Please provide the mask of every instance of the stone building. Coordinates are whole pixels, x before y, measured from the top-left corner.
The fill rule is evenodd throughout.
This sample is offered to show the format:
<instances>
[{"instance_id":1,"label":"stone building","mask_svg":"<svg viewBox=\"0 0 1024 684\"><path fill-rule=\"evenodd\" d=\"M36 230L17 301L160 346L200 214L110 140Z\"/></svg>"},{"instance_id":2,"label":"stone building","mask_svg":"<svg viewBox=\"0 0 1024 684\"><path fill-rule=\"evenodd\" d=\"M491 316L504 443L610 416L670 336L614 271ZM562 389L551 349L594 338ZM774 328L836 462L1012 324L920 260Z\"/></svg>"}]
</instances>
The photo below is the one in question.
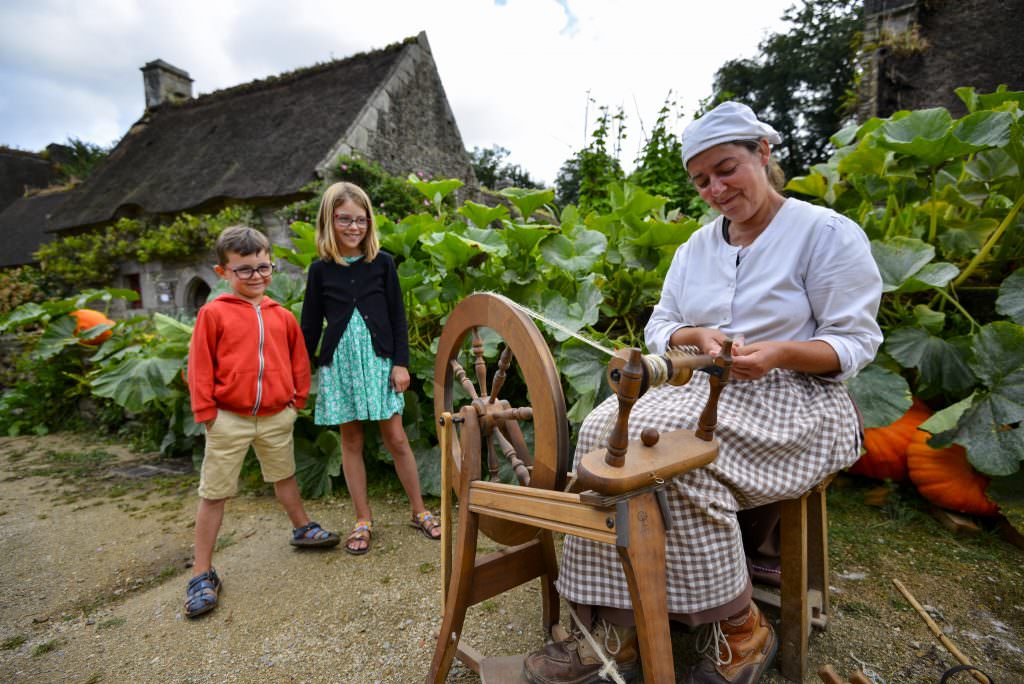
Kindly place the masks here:
<instances>
[{"instance_id":1,"label":"stone building","mask_svg":"<svg viewBox=\"0 0 1024 684\"><path fill-rule=\"evenodd\" d=\"M208 213L239 202L256 208L262 226L275 243L287 243L288 228L276 212L285 205L310 196L304 186L324 176L340 155L357 156L377 163L396 176L418 171L473 183L473 171L424 33L398 44L193 98L190 74L158 59L142 67L147 109L90 177L71 191L50 214L50 230L58 234L72 234L104 227L123 217L169 220L179 213ZM139 291L142 309L195 312L216 282L209 254L191 264L122 263L120 286Z\"/></svg>"},{"instance_id":2,"label":"stone building","mask_svg":"<svg viewBox=\"0 0 1024 684\"><path fill-rule=\"evenodd\" d=\"M885 117L899 110L945 106L955 116L962 116L967 110L954 91L960 86L972 86L980 92L990 92L1003 83L1011 90L1024 90L1024 42L1021 38L1021 29L1024 24L1024 0L864 0L865 22L863 63L858 120L863 121L873 116Z\"/></svg>"}]
</instances>

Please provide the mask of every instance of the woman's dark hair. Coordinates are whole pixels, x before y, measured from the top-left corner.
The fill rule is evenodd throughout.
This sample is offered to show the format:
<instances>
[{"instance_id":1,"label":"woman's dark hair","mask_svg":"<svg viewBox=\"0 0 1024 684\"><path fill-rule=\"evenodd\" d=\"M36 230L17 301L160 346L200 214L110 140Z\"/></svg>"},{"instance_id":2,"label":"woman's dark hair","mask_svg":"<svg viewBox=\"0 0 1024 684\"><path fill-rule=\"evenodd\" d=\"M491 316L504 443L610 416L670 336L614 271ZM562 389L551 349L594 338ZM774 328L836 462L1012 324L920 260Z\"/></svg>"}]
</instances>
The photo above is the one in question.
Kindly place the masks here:
<instances>
[{"instance_id":1,"label":"woman's dark hair","mask_svg":"<svg viewBox=\"0 0 1024 684\"><path fill-rule=\"evenodd\" d=\"M773 157L770 157L768 165L764 168L770 184L773 188L781 193L786 185L785 173ZM759 150L759 141L755 140L738 140L733 143L743 147L752 153L757 153Z\"/></svg>"}]
</instances>

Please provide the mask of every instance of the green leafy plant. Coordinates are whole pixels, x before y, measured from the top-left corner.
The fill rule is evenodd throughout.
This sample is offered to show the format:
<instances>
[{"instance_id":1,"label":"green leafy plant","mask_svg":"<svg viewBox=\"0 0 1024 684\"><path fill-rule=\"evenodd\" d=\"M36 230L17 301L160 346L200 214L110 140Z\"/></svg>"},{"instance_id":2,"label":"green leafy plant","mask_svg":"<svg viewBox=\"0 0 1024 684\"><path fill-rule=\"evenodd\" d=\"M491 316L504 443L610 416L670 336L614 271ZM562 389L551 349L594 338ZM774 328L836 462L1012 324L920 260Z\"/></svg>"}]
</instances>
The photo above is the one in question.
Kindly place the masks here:
<instances>
[{"instance_id":1,"label":"green leafy plant","mask_svg":"<svg viewBox=\"0 0 1024 684\"><path fill-rule=\"evenodd\" d=\"M255 225L255 216L249 208L242 206L230 206L215 214L200 216L181 214L168 224L162 224L124 218L101 230L63 237L41 246L34 256L39 260L43 273L69 288L87 286L103 287L112 284L122 261L133 260L142 263L158 260L180 261L206 253L210 253L220 232L228 226L240 224Z\"/></svg>"},{"instance_id":2,"label":"green leafy plant","mask_svg":"<svg viewBox=\"0 0 1024 684\"><path fill-rule=\"evenodd\" d=\"M944 109L906 111L842 130L832 139L838 149L826 163L815 165L808 176L793 179L787 187L836 209L860 223L872 240L872 251L882 276L884 293L879 319L886 337L879 359L850 386L873 426L889 424L909 407L911 394L927 401L938 412L920 427L934 434L931 445L940 448L956 442L966 448L971 464L988 475L1007 475L1017 471L1024 454L1024 331L1021 313L1024 249L1024 175L1024 107L1024 93L1001 90L985 95L964 87L956 91L968 106L969 114L956 120Z\"/></svg>"}]
</instances>

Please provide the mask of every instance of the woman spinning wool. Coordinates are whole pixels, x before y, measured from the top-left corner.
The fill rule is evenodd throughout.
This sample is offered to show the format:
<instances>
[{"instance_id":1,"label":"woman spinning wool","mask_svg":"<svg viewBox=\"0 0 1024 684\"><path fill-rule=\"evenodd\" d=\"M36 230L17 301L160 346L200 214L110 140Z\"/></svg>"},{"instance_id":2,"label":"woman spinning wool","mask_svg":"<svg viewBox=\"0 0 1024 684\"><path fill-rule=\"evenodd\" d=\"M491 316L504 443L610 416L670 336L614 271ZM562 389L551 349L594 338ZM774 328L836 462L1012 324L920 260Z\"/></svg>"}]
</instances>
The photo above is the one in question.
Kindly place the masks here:
<instances>
[{"instance_id":1,"label":"woman spinning wool","mask_svg":"<svg viewBox=\"0 0 1024 684\"><path fill-rule=\"evenodd\" d=\"M684 675L684 682L753 683L769 668L778 646L774 630L754 605L737 512L794 497L858 459L861 436L857 412L842 382L871 361L883 337L876 322L882 283L862 228L835 212L780 195L781 172L771 159L771 145L781 143L778 133L742 104L727 101L688 126L682 137L683 161L702 199L722 215L702 228L677 250L644 335L650 352L661 353L669 346L696 345L703 353L718 354L726 337L735 338L731 379L719 399L717 432L721 450L715 462L675 478L668 490L673 526L665 536L669 619L704 629L698 643L704 657ZM567 535L557 587L627 680L641 672L629 592L615 548ZM630 439L637 439L644 426L660 430L693 429L708 396L708 383L696 378L687 385L654 388L637 400L630 418ZM576 633L527 656L523 671L536 684L597 682L602 664L587 639ZM576 457L606 445L607 427L616 415L617 403L613 396L590 413L580 431Z\"/></svg>"}]
</instances>

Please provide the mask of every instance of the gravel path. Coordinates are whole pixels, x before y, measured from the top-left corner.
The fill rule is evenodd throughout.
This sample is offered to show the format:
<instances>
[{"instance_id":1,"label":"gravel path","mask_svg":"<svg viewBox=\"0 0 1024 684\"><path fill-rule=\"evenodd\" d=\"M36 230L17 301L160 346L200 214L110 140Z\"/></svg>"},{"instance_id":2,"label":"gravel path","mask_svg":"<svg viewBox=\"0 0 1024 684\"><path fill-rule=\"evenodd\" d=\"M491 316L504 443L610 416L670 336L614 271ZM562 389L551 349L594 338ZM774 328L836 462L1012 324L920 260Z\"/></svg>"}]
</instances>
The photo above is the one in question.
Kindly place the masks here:
<instances>
[{"instance_id":1,"label":"gravel path","mask_svg":"<svg viewBox=\"0 0 1024 684\"><path fill-rule=\"evenodd\" d=\"M372 553L357 558L342 551L299 551L288 545L288 521L272 496L247 494L229 502L214 563L226 584L220 606L208 616L191 622L181 615L191 547L195 477L119 447L101 444L90 458L80 434L0 439L0 583L5 598L0 604L0 682L144 683L285 682L419 683L426 675L440 618L440 548L407 525L408 510L400 496L374 498L375 536ZM1024 575L1018 550L975 551L938 533L935 553L949 556L966 547L968 563L940 571L920 561L928 541L898 530L889 536L884 522L874 531L879 549L865 549L862 537L844 544L845 526L833 551L834 619L828 632L812 637L810 682L818 681L813 672L826 661L847 674L858 668L857 659L872 665L889 684L938 682L938 674L954 663L887 583L889 576L902 576L921 601L942 606L941 620L953 640L1001 682L1023 682ZM523 653L541 646L540 599L534 582L470 609L464 639L489 656ZM329 528L345 533L353 517L346 497L308 502L309 515ZM677 662L692 661L692 634L675 634ZM447 681L463 684L480 682L476 675L457 663ZM770 682L783 681L773 671Z\"/></svg>"}]
</instances>

